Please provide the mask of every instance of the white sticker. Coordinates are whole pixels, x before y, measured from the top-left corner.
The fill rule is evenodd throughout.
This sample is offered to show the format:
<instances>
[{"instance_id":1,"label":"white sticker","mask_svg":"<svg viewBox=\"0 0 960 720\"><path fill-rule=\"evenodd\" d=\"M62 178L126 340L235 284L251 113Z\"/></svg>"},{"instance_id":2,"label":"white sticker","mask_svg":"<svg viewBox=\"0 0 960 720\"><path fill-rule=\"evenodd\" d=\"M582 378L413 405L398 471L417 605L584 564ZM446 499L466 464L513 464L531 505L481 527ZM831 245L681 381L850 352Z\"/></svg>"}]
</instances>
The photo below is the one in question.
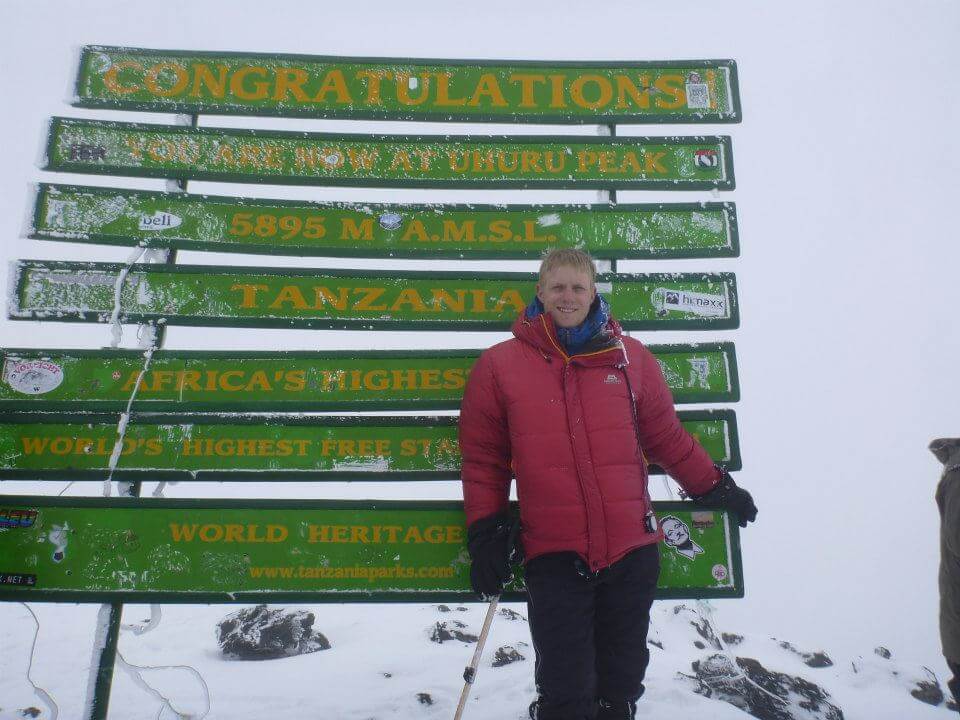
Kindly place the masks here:
<instances>
[{"instance_id":1,"label":"white sticker","mask_svg":"<svg viewBox=\"0 0 960 720\"><path fill-rule=\"evenodd\" d=\"M71 227L77 224L78 205L72 201L49 199L47 203L46 224L53 227L62 228Z\"/></svg>"},{"instance_id":2,"label":"white sticker","mask_svg":"<svg viewBox=\"0 0 960 720\"><path fill-rule=\"evenodd\" d=\"M95 286L114 286L116 282L116 275L99 272L88 272L84 271L72 272L50 271L36 273L33 277L39 281L44 281L53 284L90 287Z\"/></svg>"},{"instance_id":3,"label":"white sticker","mask_svg":"<svg viewBox=\"0 0 960 720\"><path fill-rule=\"evenodd\" d=\"M9 386L20 393L30 395L38 395L47 393L55 389L62 383L64 376L61 366L45 360L19 361L9 359L5 361L3 375L4 379Z\"/></svg>"},{"instance_id":4,"label":"white sticker","mask_svg":"<svg viewBox=\"0 0 960 720\"><path fill-rule=\"evenodd\" d=\"M539 216L536 223L542 227L549 227L561 224L561 219L559 213L548 214Z\"/></svg>"},{"instance_id":5,"label":"white sticker","mask_svg":"<svg viewBox=\"0 0 960 720\"><path fill-rule=\"evenodd\" d=\"M720 564L715 564L712 569L712 575L716 581L722 581L726 579L728 575L727 570L725 566Z\"/></svg>"},{"instance_id":6,"label":"white sticker","mask_svg":"<svg viewBox=\"0 0 960 720\"><path fill-rule=\"evenodd\" d=\"M710 389L709 379L710 363L709 358L688 358L688 362L691 366L689 379L685 386L690 387L698 387L702 389Z\"/></svg>"},{"instance_id":7,"label":"white sticker","mask_svg":"<svg viewBox=\"0 0 960 720\"><path fill-rule=\"evenodd\" d=\"M596 282L596 288L597 292L604 294L608 294L612 293L613 286L612 282Z\"/></svg>"},{"instance_id":8,"label":"white sticker","mask_svg":"<svg viewBox=\"0 0 960 720\"><path fill-rule=\"evenodd\" d=\"M395 230L401 227L402 221L402 217L400 214L392 212L385 212L379 216L379 223L381 227L387 230Z\"/></svg>"},{"instance_id":9,"label":"white sticker","mask_svg":"<svg viewBox=\"0 0 960 720\"><path fill-rule=\"evenodd\" d=\"M706 83L700 83L688 82L686 86L687 106L691 109L709 109L710 105L709 88Z\"/></svg>"},{"instance_id":10,"label":"white sticker","mask_svg":"<svg viewBox=\"0 0 960 720\"><path fill-rule=\"evenodd\" d=\"M60 563L65 559L67 546L69 541L69 524L65 522L62 526L58 525L53 525L47 537L48 541L55 546L52 558L55 562Z\"/></svg>"},{"instance_id":11,"label":"white sticker","mask_svg":"<svg viewBox=\"0 0 960 720\"><path fill-rule=\"evenodd\" d=\"M702 149L697 149L694 154L694 159L696 167L709 168L714 168L719 166L719 157L716 150L704 148Z\"/></svg>"},{"instance_id":12,"label":"white sticker","mask_svg":"<svg viewBox=\"0 0 960 720\"><path fill-rule=\"evenodd\" d=\"M159 211L155 211L153 215L144 215L139 218L139 230L156 231L160 231L177 227L183 222L181 218L171 213Z\"/></svg>"},{"instance_id":13,"label":"white sticker","mask_svg":"<svg viewBox=\"0 0 960 720\"><path fill-rule=\"evenodd\" d=\"M322 157L324 164L329 168L336 168L341 166L344 161L344 155L338 150L331 150L326 152Z\"/></svg>"},{"instance_id":14,"label":"white sticker","mask_svg":"<svg viewBox=\"0 0 960 720\"><path fill-rule=\"evenodd\" d=\"M664 316L669 312L679 312L690 313L704 317L725 317L727 313L726 300L724 296L669 289L660 287L655 289L651 295L651 299L659 316Z\"/></svg>"},{"instance_id":15,"label":"white sticker","mask_svg":"<svg viewBox=\"0 0 960 720\"><path fill-rule=\"evenodd\" d=\"M663 531L665 544L674 549L676 553L692 561L699 554L705 553L703 548L693 541L689 527L676 516L666 516L660 520L660 525Z\"/></svg>"}]
</instances>

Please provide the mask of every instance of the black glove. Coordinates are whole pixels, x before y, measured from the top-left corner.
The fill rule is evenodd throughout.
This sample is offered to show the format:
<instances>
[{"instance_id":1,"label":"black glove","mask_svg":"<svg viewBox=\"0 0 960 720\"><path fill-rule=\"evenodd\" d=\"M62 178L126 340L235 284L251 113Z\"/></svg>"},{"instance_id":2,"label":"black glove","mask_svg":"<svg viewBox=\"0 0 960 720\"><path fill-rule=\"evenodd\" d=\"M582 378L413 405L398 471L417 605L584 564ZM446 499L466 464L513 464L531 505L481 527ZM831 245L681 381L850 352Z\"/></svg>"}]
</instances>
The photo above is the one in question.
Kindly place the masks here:
<instances>
[{"instance_id":1,"label":"black glove","mask_svg":"<svg viewBox=\"0 0 960 720\"><path fill-rule=\"evenodd\" d=\"M733 479L726 470L722 470L722 476L719 482L708 492L699 496L690 496L698 504L723 508L736 514L739 526L745 528L748 522L753 522L756 518L758 511L749 492L737 486Z\"/></svg>"},{"instance_id":2,"label":"black glove","mask_svg":"<svg viewBox=\"0 0 960 720\"><path fill-rule=\"evenodd\" d=\"M500 595L504 585L512 579L510 563L513 554L516 535L515 528L519 529L518 521L512 521L508 514L498 514L476 521L469 526L467 546L472 562L470 570L471 585L474 591L486 598Z\"/></svg>"}]
</instances>

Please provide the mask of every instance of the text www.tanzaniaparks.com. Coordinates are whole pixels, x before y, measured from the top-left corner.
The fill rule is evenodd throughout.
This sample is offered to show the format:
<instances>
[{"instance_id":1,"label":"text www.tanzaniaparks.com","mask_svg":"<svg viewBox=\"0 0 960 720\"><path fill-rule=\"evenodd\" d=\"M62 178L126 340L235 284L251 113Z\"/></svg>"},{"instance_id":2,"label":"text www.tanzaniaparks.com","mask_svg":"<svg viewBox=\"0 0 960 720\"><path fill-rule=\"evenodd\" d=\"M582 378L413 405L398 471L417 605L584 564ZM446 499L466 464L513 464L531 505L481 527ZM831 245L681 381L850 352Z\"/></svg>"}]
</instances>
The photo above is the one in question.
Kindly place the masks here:
<instances>
[{"instance_id":1,"label":"text www.tanzaniaparks.com","mask_svg":"<svg viewBox=\"0 0 960 720\"><path fill-rule=\"evenodd\" d=\"M448 566L405 567L400 565L385 567L358 566L342 567L304 566L283 566L249 567L251 578L260 579L367 579L370 583L380 579L399 578L424 578L437 579L454 577L455 569Z\"/></svg>"}]
</instances>

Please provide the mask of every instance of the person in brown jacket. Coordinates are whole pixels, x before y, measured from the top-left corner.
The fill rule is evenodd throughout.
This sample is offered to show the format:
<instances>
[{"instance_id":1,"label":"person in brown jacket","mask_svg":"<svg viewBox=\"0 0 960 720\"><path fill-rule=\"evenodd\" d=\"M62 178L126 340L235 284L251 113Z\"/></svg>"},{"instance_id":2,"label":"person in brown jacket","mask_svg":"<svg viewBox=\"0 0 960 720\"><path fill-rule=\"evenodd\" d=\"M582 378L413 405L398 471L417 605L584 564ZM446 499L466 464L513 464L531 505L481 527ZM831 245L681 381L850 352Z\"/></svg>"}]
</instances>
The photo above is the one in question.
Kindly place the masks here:
<instances>
[{"instance_id":1,"label":"person in brown jacket","mask_svg":"<svg viewBox=\"0 0 960 720\"><path fill-rule=\"evenodd\" d=\"M948 686L955 700L960 704L960 438L944 438L931 441L930 450L945 467L936 492L936 499L941 518L940 537L940 566L939 570L940 614L939 618L942 649L949 668L953 675Z\"/></svg>"}]
</instances>

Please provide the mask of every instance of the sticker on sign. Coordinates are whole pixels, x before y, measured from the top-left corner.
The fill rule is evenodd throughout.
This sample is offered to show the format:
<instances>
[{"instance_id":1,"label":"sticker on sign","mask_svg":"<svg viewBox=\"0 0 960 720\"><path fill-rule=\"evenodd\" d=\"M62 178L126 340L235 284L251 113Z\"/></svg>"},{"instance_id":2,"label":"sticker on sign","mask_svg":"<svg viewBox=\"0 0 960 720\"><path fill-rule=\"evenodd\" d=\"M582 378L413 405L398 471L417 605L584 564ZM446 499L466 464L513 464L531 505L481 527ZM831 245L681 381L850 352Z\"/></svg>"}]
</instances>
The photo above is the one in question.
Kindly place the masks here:
<instances>
[{"instance_id":1,"label":"sticker on sign","mask_svg":"<svg viewBox=\"0 0 960 720\"><path fill-rule=\"evenodd\" d=\"M727 311L726 300L725 296L670 289L659 287L652 293L651 298L659 316L664 316L671 312L691 313L703 317L724 317Z\"/></svg>"},{"instance_id":2,"label":"sticker on sign","mask_svg":"<svg viewBox=\"0 0 960 720\"><path fill-rule=\"evenodd\" d=\"M60 365L44 360L21 361L15 360L8 360L4 362L3 379L13 389L23 394L34 395L45 394L57 388L63 382L64 374Z\"/></svg>"},{"instance_id":3,"label":"sticker on sign","mask_svg":"<svg viewBox=\"0 0 960 720\"><path fill-rule=\"evenodd\" d=\"M163 212L158 210L151 215L144 215L139 218L139 230L160 231L177 227L182 223L181 218L171 213Z\"/></svg>"}]
</instances>

